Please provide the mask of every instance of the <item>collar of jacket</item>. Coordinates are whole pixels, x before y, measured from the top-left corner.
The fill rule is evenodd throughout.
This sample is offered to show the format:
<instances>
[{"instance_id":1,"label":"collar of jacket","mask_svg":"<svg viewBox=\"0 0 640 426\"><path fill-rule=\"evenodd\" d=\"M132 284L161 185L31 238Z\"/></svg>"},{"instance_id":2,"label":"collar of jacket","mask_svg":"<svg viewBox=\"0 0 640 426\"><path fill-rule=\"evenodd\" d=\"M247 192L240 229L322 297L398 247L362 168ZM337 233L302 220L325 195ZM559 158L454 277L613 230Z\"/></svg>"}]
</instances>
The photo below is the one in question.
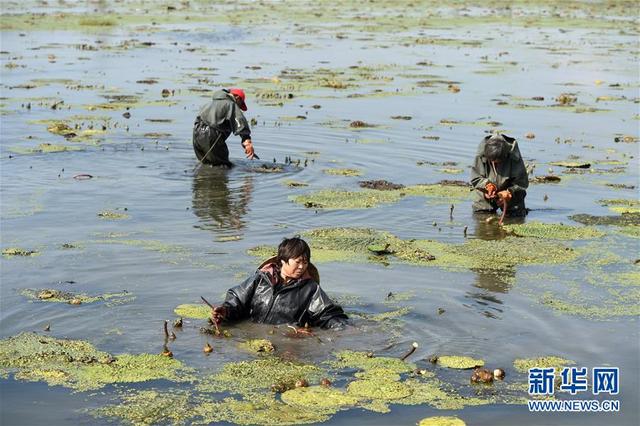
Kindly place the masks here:
<instances>
[{"instance_id":1,"label":"collar of jacket","mask_svg":"<svg viewBox=\"0 0 640 426\"><path fill-rule=\"evenodd\" d=\"M280 269L278 263L270 263L263 266L259 271L262 272L267 276L272 286L274 286L278 283L280 275ZM288 287L293 286L299 283L305 282L312 278L308 270L307 270L303 276L299 279L290 281L289 283L284 286Z\"/></svg>"}]
</instances>

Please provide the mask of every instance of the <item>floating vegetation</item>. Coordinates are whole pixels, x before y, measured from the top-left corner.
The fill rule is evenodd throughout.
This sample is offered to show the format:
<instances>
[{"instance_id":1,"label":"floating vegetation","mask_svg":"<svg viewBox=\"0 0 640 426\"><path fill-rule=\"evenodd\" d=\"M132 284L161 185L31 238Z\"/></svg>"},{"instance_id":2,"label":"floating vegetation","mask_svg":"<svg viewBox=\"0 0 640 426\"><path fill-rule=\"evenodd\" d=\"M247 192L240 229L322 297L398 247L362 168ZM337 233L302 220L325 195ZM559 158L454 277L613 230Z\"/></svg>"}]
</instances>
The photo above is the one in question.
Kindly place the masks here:
<instances>
[{"instance_id":1,"label":"floating vegetation","mask_svg":"<svg viewBox=\"0 0 640 426\"><path fill-rule=\"evenodd\" d=\"M578 240L600 238L606 234L593 227L587 226L574 226L559 224L549 224L537 222L528 222L523 224L505 225L504 229L511 234L522 237L532 237L548 239L567 240Z\"/></svg>"},{"instance_id":2,"label":"floating vegetation","mask_svg":"<svg viewBox=\"0 0 640 426\"><path fill-rule=\"evenodd\" d=\"M385 191L365 190L361 191L329 190L328 189L312 193L292 197L293 201L308 208L337 209L358 209L375 207L381 204L386 204L398 201L403 196L399 193L394 191Z\"/></svg>"},{"instance_id":3,"label":"floating vegetation","mask_svg":"<svg viewBox=\"0 0 640 426\"><path fill-rule=\"evenodd\" d=\"M158 424L169 421L175 424L181 424L185 423L195 415L193 407L189 402L189 392L174 390L170 392L161 392L153 390L144 390L133 393L124 393L119 403L96 409L90 412L95 417L99 417L116 418L127 422L134 425L149 425Z\"/></svg>"},{"instance_id":4,"label":"floating vegetation","mask_svg":"<svg viewBox=\"0 0 640 426\"><path fill-rule=\"evenodd\" d=\"M292 200L309 208L340 209L355 209L376 207L381 204L387 204L395 202L406 196L420 196L432 198L447 203L452 201L470 199L472 195L467 186L440 184L420 184L395 189L385 188L385 181L367 181L366 187L377 186L381 189L368 189L360 191L332 190L327 189L316 192L293 197Z\"/></svg>"},{"instance_id":5,"label":"floating vegetation","mask_svg":"<svg viewBox=\"0 0 640 426\"><path fill-rule=\"evenodd\" d=\"M634 212L629 212L627 213L623 213L618 216L599 216L587 214L578 214L570 216L569 219L587 225L614 225L618 226L635 225L640 225L640 213Z\"/></svg>"},{"instance_id":6,"label":"floating vegetation","mask_svg":"<svg viewBox=\"0 0 640 426\"><path fill-rule=\"evenodd\" d=\"M12 248L7 248L2 250L2 255L8 258L10 258L16 256L21 256L25 257L32 256L36 256L40 254L38 251L33 250L21 249L23 248L10 247Z\"/></svg>"},{"instance_id":7,"label":"floating vegetation","mask_svg":"<svg viewBox=\"0 0 640 426\"><path fill-rule=\"evenodd\" d=\"M361 176L362 172L361 171L357 169L341 168L332 168L330 169L325 169L322 171L326 174L332 175L347 176Z\"/></svg>"},{"instance_id":8,"label":"floating vegetation","mask_svg":"<svg viewBox=\"0 0 640 426\"><path fill-rule=\"evenodd\" d=\"M205 319L209 318L211 314L211 310L208 306L201 304L181 304L174 309L174 313L180 317L195 319Z\"/></svg>"},{"instance_id":9,"label":"floating vegetation","mask_svg":"<svg viewBox=\"0 0 640 426\"><path fill-rule=\"evenodd\" d=\"M378 371L376 372L384 371L386 376L410 372L415 368L414 364L404 362L397 358L375 356L371 353L347 350L335 353L336 361L327 361L327 364L336 369L357 369L367 372Z\"/></svg>"},{"instance_id":10,"label":"floating vegetation","mask_svg":"<svg viewBox=\"0 0 640 426\"><path fill-rule=\"evenodd\" d=\"M12 148L9 150L17 154L22 154L26 155L30 154L47 153L54 153L72 151L80 151L83 149L80 147L63 145L57 144L46 143L42 143L32 148L22 148L18 147Z\"/></svg>"},{"instance_id":11,"label":"floating vegetation","mask_svg":"<svg viewBox=\"0 0 640 426\"><path fill-rule=\"evenodd\" d=\"M590 168L591 164L589 163L579 162L557 161L558 162L554 162L548 163L551 165L568 168L577 168L586 169Z\"/></svg>"},{"instance_id":12,"label":"floating vegetation","mask_svg":"<svg viewBox=\"0 0 640 426\"><path fill-rule=\"evenodd\" d=\"M480 367L484 366L484 362L485 361L464 356L448 356L438 356L438 364L443 367L451 368L456 369L471 369L476 367Z\"/></svg>"},{"instance_id":13,"label":"floating vegetation","mask_svg":"<svg viewBox=\"0 0 640 426\"><path fill-rule=\"evenodd\" d=\"M257 339L253 340L249 340L241 343L239 345L240 348L249 352L256 353L270 353L275 351L275 348L271 341L264 339Z\"/></svg>"},{"instance_id":14,"label":"floating vegetation","mask_svg":"<svg viewBox=\"0 0 640 426\"><path fill-rule=\"evenodd\" d=\"M370 189L386 191L391 190L395 190L404 188L404 185L398 184L393 183L385 180L371 180L369 181L360 181L359 186L363 188Z\"/></svg>"},{"instance_id":15,"label":"floating vegetation","mask_svg":"<svg viewBox=\"0 0 640 426\"><path fill-rule=\"evenodd\" d=\"M554 356L545 356L543 357L532 358L526 359L516 359L513 364L514 368L518 371L522 373L527 373L529 369L534 368L548 368L553 367L557 369L569 365L573 365L576 363L573 361Z\"/></svg>"},{"instance_id":16,"label":"floating vegetation","mask_svg":"<svg viewBox=\"0 0 640 426\"><path fill-rule=\"evenodd\" d=\"M319 386L311 386L309 387L298 387L284 392L281 396L282 401L286 404L304 409L316 410L337 409L357 404L358 398L343 391L338 389L330 388Z\"/></svg>"},{"instance_id":17,"label":"floating vegetation","mask_svg":"<svg viewBox=\"0 0 640 426\"><path fill-rule=\"evenodd\" d=\"M323 370L313 365L297 363L270 356L266 356L256 360L231 363L225 364L221 371L215 375L206 377L197 385L197 389L202 392L227 392L244 396L250 398L266 391L270 392L272 385L285 384L294 384L297 380L317 381L323 374Z\"/></svg>"},{"instance_id":18,"label":"floating vegetation","mask_svg":"<svg viewBox=\"0 0 640 426\"><path fill-rule=\"evenodd\" d=\"M82 391L101 388L109 384L118 383L132 383L163 379L175 381L188 381L192 379L179 361L160 355L141 354L137 355L122 354L115 357L105 352L99 351L86 341L59 339L34 333L23 333L0 341L0 369L6 372L14 372L16 380L43 381L51 385L59 385Z\"/></svg>"},{"instance_id":19,"label":"floating vegetation","mask_svg":"<svg viewBox=\"0 0 640 426\"><path fill-rule=\"evenodd\" d=\"M97 214L100 218L107 220L117 220L128 219L130 216L127 214L114 211L102 211Z\"/></svg>"},{"instance_id":20,"label":"floating vegetation","mask_svg":"<svg viewBox=\"0 0 640 426\"><path fill-rule=\"evenodd\" d=\"M69 292L62 291L54 289L25 289L20 292L20 294L30 299L56 303L66 303L74 305L87 304L102 301L111 301L114 303L118 304L131 301L136 298L126 291L118 293L108 293L96 296L91 296L84 294L76 294Z\"/></svg>"},{"instance_id":21,"label":"floating vegetation","mask_svg":"<svg viewBox=\"0 0 640 426\"><path fill-rule=\"evenodd\" d=\"M640 226L628 225L629 226L624 226L619 228L619 232L626 235L633 237L640 238Z\"/></svg>"},{"instance_id":22,"label":"floating vegetation","mask_svg":"<svg viewBox=\"0 0 640 426\"><path fill-rule=\"evenodd\" d=\"M454 416L436 416L434 417L429 417L423 419L418 422L418 426L466 426L466 423L462 420Z\"/></svg>"},{"instance_id":23,"label":"floating vegetation","mask_svg":"<svg viewBox=\"0 0 640 426\"><path fill-rule=\"evenodd\" d=\"M291 188L302 187L306 187L310 185L307 183L290 180L288 180L283 182L285 185Z\"/></svg>"},{"instance_id":24,"label":"floating vegetation","mask_svg":"<svg viewBox=\"0 0 640 426\"><path fill-rule=\"evenodd\" d=\"M640 213L640 202L636 199L604 199L597 202L603 206L608 206L610 210L611 210L617 213Z\"/></svg>"}]
</instances>

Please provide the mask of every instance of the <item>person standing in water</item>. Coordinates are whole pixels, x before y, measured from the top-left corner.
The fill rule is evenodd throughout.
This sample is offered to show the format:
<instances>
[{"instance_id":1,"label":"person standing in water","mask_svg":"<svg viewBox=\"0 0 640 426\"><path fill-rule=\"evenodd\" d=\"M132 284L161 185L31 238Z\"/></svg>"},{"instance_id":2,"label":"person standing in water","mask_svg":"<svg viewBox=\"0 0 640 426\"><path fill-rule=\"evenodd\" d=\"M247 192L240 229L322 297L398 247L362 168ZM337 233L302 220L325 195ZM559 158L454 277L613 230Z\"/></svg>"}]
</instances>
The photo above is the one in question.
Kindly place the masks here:
<instances>
[{"instance_id":1,"label":"person standing in water","mask_svg":"<svg viewBox=\"0 0 640 426\"><path fill-rule=\"evenodd\" d=\"M515 139L501 134L494 134L483 139L479 146L471 171L471 186L478 191L478 198L473 205L473 212L482 212L495 213L498 208L506 211L506 216L515 217L525 216L527 212L525 205L526 190L529 184L527 171Z\"/></svg>"},{"instance_id":2,"label":"person standing in water","mask_svg":"<svg viewBox=\"0 0 640 426\"><path fill-rule=\"evenodd\" d=\"M232 167L234 165L229 160L229 151L226 140L232 133L240 137L242 146L248 159L260 159L255 153L252 143L250 127L243 113L247 108L245 101L246 97L244 91L238 88L217 90L213 95L212 100L201 109L196 117L193 129L193 146L196 156L200 162L211 165Z\"/></svg>"}]
</instances>

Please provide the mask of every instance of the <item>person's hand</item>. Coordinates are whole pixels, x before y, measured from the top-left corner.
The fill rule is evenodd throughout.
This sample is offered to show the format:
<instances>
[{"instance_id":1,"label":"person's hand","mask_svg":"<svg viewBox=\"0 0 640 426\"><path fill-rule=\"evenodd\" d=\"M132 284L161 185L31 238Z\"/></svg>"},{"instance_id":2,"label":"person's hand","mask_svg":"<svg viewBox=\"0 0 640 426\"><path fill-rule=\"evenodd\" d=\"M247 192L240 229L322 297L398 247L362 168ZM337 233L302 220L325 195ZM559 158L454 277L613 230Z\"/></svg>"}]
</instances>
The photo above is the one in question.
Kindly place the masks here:
<instances>
[{"instance_id":1,"label":"person's hand","mask_svg":"<svg viewBox=\"0 0 640 426\"><path fill-rule=\"evenodd\" d=\"M486 192L485 194L485 198L490 199L491 199L495 198L497 189L496 185L490 182L486 184L485 188Z\"/></svg>"},{"instance_id":2,"label":"person's hand","mask_svg":"<svg viewBox=\"0 0 640 426\"><path fill-rule=\"evenodd\" d=\"M505 190L498 192L497 195L499 199L500 204L504 204L506 201L507 203L511 200L512 196L511 192L507 190Z\"/></svg>"},{"instance_id":3,"label":"person's hand","mask_svg":"<svg viewBox=\"0 0 640 426\"><path fill-rule=\"evenodd\" d=\"M214 307L212 310L211 319L215 324L219 324L225 319L227 314L227 310L226 308L222 306L217 306L219 307Z\"/></svg>"},{"instance_id":4,"label":"person's hand","mask_svg":"<svg viewBox=\"0 0 640 426\"><path fill-rule=\"evenodd\" d=\"M245 151L246 157L249 159L253 159L256 157L254 149L252 143L251 139L247 139L242 142L242 145Z\"/></svg>"}]
</instances>

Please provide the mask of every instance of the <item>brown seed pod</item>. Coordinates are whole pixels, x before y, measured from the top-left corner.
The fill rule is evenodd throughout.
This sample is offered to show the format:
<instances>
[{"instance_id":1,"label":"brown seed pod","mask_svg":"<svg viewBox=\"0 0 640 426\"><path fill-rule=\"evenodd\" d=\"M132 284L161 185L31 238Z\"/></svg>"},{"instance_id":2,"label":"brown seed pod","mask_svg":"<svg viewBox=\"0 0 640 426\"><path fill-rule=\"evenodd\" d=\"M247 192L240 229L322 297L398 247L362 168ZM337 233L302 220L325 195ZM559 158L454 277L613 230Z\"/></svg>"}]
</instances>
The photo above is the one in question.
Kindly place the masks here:
<instances>
[{"instance_id":1,"label":"brown seed pod","mask_svg":"<svg viewBox=\"0 0 640 426\"><path fill-rule=\"evenodd\" d=\"M309 385L308 381L305 379L300 379L295 382L295 387L298 388L304 387L308 387Z\"/></svg>"},{"instance_id":2,"label":"brown seed pod","mask_svg":"<svg viewBox=\"0 0 640 426\"><path fill-rule=\"evenodd\" d=\"M204 352L206 353L210 353L214 350L213 349L208 342L207 342L203 349Z\"/></svg>"},{"instance_id":3,"label":"brown seed pod","mask_svg":"<svg viewBox=\"0 0 640 426\"><path fill-rule=\"evenodd\" d=\"M506 374L503 368L497 368L493 370L493 375L496 379L503 380Z\"/></svg>"},{"instance_id":4,"label":"brown seed pod","mask_svg":"<svg viewBox=\"0 0 640 426\"><path fill-rule=\"evenodd\" d=\"M78 298L74 298L69 301L69 304L74 305L79 305L83 302Z\"/></svg>"},{"instance_id":5,"label":"brown seed pod","mask_svg":"<svg viewBox=\"0 0 640 426\"><path fill-rule=\"evenodd\" d=\"M172 358L173 356L173 355L172 351L168 350L169 349L165 349L162 353L162 355L167 357Z\"/></svg>"},{"instance_id":6,"label":"brown seed pod","mask_svg":"<svg viewBox=\"0 0 640 426\"><path fill-rule=\"evenodd\" d=\"M324 387L330 387L332 385L331 381L327 378L322 378L320 382L320 385Z\"/></svg>"},{"instance_id":7,"label":"brown seed pod","mask_svg":"<svg viewBox=\"0 0 640 426\"><path fill-rule=\"evenodd\" d=\"M492 383L493 381L493 374L489 370L481 368L475 368L470 379L472 383Z\"/></svg>"}]
</instances>

